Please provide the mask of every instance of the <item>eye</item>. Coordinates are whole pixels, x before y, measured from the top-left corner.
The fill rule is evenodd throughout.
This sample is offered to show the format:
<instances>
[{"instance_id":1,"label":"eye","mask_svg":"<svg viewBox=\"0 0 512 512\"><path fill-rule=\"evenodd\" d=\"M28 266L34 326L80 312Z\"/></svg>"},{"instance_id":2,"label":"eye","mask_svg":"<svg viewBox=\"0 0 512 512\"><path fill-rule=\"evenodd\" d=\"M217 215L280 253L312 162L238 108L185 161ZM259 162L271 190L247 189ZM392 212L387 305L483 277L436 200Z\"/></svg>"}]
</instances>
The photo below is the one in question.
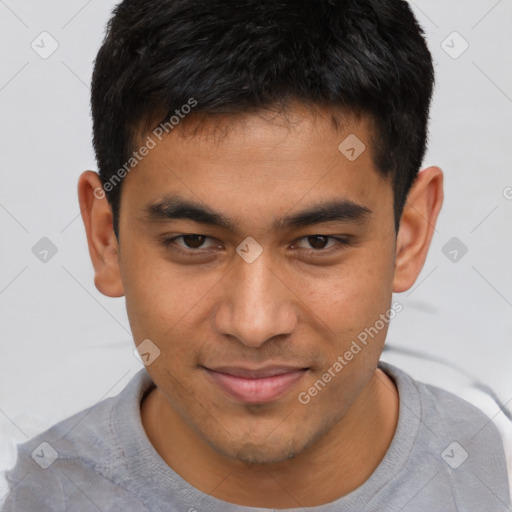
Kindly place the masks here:
<instances>
[{"instance_id":1,"label":"eye","mask_svg":"<svg viewBox=\"0 0 512 512\"><path fill-rule=\"evenodd\" d=\"M165 247L172 248L178 252L187 253L191 253L195 252L200 253L205 251L199 249L204 249L208 248L203 246L206 240L211 238L204 235L198 234L185 234L169 238L167 237L162 240ZM183 243L178 243L179 240Z\"/></svg>"},{"instance_id":2,"label":"eye","mask_svg":"<svg viewBox=\"0 0 512 512\"><path fill-rule=\"evenodd\" d=\"M298 241L303 240L313 249L305 248L307 253L315 254L320 253L332 253L342 249L346 246L350 244L349 240L345 238L341 237L337 237L319 234L301 237ZM329 241L333 241L331 245L327 245Z\"/></svg>"},{"instance_id":3,"label":"eye","mask_svg":"<svg viewBox=\"0 0 512 512\"><path fill-rule=\"evenodd\" d=\"M162 239L162 244L167 248L179 253L187 255L204 255L212 252L211 249L220 248L216 240L205 235L191 233L171 237L165 236ZM310 247L300 247L298 243L292 244L292 249L299 249L303 254L312 255L332 254L351 244L347 238L318 234L298 238L298 242L304 242ZM210 245L204 245L209 240L211 241Z\"/></svg>"}]
</instances>

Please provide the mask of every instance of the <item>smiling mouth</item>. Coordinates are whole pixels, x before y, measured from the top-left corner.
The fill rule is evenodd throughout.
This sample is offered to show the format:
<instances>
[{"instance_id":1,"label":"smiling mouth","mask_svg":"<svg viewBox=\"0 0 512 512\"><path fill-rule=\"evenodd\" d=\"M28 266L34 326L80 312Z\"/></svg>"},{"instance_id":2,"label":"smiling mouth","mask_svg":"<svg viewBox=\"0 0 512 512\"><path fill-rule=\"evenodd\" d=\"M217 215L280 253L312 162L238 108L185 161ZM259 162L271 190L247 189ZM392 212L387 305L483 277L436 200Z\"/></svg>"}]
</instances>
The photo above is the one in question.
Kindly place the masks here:
<instances>
[{"instance_id":1,"label":"smiling mouth","mask_svg":"<svg viewBox=\"0 0 512 512\"><path fill-rule=\"evenodd\" d=\"M258 369L250 369L238 367L219 367L214 369L202 367L210 378L224 393L240 402L247 403L264 403L274 401L281 397L293 388L308 372L309 368L303 368L279 366L275 366Z\"/></svg>"}]
</instances>

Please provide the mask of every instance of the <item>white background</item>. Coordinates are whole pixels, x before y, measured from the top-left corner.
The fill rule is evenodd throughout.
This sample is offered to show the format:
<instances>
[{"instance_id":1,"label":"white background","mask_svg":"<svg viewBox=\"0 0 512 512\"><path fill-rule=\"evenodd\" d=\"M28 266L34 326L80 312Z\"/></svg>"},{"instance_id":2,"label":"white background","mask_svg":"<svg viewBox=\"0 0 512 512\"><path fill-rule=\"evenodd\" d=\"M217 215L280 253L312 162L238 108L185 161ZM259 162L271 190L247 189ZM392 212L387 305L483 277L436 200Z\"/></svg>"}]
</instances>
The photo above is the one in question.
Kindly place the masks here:
<instances>
[{"instance_id":1,"label":"white background","mask_svg":"<svg viewBox=\"0 0 512 512\"><path fill-rule=\"evenodd\" d=\"M114 2L103 0L30 1L0 0L0 137L1 143L0 160L0 302L1 326L0 359L0 469L13 463L14 442L22 442L60 420L104 398L118 393L141 366L135 356L123 299L107 299L96 290L77 199L77 178L84 169L96 170L91 141L89 87L93 60L102 40L104 27ZM512 0L419 0L411 4L426 32L435 63L437 81L431 116L429 149L423 166L438 165L445 171L445 202L425 267L414 288L395 297L405 308L393 322L388 338L390 345L420 351L447 360L492 387L504 404L512 400L512 228L512 202L503 194L512 183ZM382 358L397 362L416 377L435 382L447 377L412 358L392 357L391 353ZM30 47L45 30L59 43L56 51L45 60ZM35 257L31 248L44 236L56 245L58 253L45 264ZM454 264L441 249L454 236L466 245L469 251ZM450 45L452 54L461 50L463 41L451 32L457 31L470 46L456 59L447 54L440 45ZM439 382L449 387L454 383Z\"/></svg>"}]
</instances>

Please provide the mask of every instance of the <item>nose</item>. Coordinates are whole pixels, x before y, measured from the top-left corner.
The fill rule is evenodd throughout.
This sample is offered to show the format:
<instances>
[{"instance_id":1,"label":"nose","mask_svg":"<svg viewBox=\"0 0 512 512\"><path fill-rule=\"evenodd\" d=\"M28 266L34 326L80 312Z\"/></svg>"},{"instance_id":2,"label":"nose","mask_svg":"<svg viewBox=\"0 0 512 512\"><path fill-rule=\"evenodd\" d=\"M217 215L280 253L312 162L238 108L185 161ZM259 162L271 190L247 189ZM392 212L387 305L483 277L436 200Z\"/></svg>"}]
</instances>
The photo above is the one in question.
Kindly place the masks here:
<instances>
[{"instance_id":1,"label":"nose","mask_svg":"<svg viewBox=\"0 0 512 512\"><path fill-rule=\"evenodd\" d=\"M214 324L219 333L237 338L242 345L255 348L261 346L268 340L277 336L288 335L292 333L296 326L297 320L297 292L291 284L286 271L276 269L265 250L254 261L250 263L237 256L233 262L234 266L223 281L221 302L216 310Z\"/></svg>"}]
</instances>

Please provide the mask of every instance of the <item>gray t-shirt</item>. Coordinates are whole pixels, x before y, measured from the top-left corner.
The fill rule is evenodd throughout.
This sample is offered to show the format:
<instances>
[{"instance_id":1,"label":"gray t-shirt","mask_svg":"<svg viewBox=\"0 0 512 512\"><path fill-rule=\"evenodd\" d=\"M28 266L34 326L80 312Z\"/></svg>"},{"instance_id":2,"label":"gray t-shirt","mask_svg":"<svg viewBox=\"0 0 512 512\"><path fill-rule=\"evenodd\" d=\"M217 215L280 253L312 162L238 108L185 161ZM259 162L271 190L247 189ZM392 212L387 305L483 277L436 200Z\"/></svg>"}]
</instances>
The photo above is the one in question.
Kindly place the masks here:
<instances>
[{"instance_id":1,"label":"gray t-shirt","mask_svg":"<svg viewBox=\"0 0 512 512\"><path fill-rule=\"evenodd\" d=\"M6 474L10 490L1 511L6 512L115 512L169 511L192 512L272 511L277 509L245 507L219 500L198 490L174 472L158 454L146 436L140 418L140 401L154 385L143 367L116 397L111 397L62 421L30 440L18 446L18 457L15 467ZM511 510L504 449L499 432L491 421L474 406L445 390L419 382L389 363L380 362L379 367L397 383L400 401L399 418L396 432L384 459L366 482L349 494L322 506L284 509L290 511L335 512L498 512Z\"/></svg>"}]
</instances>

